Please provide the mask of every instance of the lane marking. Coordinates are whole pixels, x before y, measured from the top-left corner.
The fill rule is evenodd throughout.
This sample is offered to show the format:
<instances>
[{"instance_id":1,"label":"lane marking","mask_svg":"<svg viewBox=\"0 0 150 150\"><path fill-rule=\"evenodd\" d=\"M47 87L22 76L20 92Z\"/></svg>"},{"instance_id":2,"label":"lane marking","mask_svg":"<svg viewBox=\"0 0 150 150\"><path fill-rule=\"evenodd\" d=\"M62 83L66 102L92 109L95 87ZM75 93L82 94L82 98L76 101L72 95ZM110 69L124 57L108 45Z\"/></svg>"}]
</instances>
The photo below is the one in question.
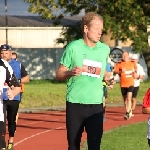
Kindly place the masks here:
<instances>
[{"instance_id":1,"label":"lane marking","mask_svg":"<svg viewBox=\"0 0 150 150\"><path fill-rule=\"evenodd\" d=\"M50 131L61 129L66 127L67 126L63 126L61 127L60 127L48 130L34 134L21 140L20 141L15 143L14 146L16 146L21 143L23 143L23 142L28 140L29 139L34 138L36 136L40 136L38 135L44 134L48 132L52 132Z\"/></svg>"}]
</instances>

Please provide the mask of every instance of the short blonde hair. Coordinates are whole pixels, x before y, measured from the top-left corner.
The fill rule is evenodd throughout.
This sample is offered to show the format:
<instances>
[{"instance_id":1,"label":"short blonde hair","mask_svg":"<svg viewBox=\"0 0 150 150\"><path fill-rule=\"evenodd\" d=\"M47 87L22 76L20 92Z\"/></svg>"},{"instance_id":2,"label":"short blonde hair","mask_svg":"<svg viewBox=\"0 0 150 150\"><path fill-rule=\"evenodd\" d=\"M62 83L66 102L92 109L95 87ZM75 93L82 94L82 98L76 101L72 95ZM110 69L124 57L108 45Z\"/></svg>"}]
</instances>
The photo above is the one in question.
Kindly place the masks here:
<instances>
[{"instance_id":1,"label":"short blonde hair","mask_svg":"<svg viewBox=\"0 0 150 150\"><path fill-rule=\"evenodd\" d=\"M84 31L84 27L86 24L89 28L91 21L92 23L92 19L93 20L96 18L100 19L103 23L103 17L98 14L94 12L90 12L86 14L84 14L86 15L82 17L81 25L82 33Z\"/></svg>"}]
</instances>

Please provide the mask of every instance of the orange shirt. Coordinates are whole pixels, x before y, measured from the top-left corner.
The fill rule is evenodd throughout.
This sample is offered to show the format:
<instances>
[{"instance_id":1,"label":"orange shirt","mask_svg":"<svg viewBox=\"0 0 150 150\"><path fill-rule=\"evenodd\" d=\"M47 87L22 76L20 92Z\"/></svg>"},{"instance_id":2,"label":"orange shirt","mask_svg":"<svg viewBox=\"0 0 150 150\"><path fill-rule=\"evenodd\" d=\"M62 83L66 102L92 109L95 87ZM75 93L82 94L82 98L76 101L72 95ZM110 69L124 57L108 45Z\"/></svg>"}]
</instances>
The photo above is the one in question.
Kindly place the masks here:
<instances>
[{"instance_id":1,"label":"orange shirt","mask_svg":"<svg viewBox=\"0 0 150 150\"><path fill-rule=\"evenodd\" d=\"M120 85L121 87L125 87L134 86L134 78L133 74L137 71L137 67L135 63L136 62L131 61L127 62L121 61L122 62L118 62L115 67L114 70L114 72L118 72L121 71L120 75L119 73L120 77Z\"/></svg>"}]
</instances>

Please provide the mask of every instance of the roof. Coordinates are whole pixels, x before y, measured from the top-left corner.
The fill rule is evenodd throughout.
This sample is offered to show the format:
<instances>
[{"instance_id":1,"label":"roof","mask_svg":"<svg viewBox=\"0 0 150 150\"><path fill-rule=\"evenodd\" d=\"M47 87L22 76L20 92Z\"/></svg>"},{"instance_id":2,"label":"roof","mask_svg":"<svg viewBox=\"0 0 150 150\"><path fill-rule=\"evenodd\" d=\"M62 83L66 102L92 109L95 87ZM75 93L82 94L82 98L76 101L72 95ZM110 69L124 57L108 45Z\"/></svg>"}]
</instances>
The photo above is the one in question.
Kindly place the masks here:
<instances>
[{"instance_id":1,"label":"roof","mask_svg":"<svg viewBox=\"0 0 150 150\"><path fill-rule=\"evenodd\" d=\"M53 22L55 21L48 19L43 19L39 16L7 16L8 23L8 27L44 27L53 26ZM65 26L74 25L79 21L81 20L81 16L67 16L62 19L61 20L61 25L58 26ZM0 27L5 27L6 25L6 17L1 15L0 16Z\"/></svg>"}]
</instances>

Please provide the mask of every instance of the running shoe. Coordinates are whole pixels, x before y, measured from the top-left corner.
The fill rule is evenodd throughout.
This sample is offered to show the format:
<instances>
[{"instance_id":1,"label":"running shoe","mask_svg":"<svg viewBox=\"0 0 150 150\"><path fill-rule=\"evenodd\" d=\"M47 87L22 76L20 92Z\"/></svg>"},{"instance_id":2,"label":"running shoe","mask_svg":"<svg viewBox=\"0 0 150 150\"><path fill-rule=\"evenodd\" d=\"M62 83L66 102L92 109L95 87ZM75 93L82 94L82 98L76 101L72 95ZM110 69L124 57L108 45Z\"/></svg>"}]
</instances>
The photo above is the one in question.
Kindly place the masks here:
<instances>
[{"instance_id":1,"label":"running shoe","mask_svg":"<svg viewBox=\"0 0 150 150\"><path fill-rule=\"evenodd\" d=\"M127 112L124 117L124 119L129 120L131 118L130 113Z\"/></svg>"},{"instance_id":2,"label":"running shoe","mask_svg":"<svg viewBox=\"0 0 150 150\"><path fill-rule=\"evenodd\" d=\"M7 150L13 150L13 143L8 143Z\"/></svg>"},{"instance_id":3,"label":"running shoe","mask_svg":"<svg viewBox=\"0 0 150 150\"><path fill-rule=\"evenodd\" d=\"M124 119L128 120L133 116L132 111L131 109L129 112L126 112L126 116L125 114Z\"/></svg>"}]
</instances>

